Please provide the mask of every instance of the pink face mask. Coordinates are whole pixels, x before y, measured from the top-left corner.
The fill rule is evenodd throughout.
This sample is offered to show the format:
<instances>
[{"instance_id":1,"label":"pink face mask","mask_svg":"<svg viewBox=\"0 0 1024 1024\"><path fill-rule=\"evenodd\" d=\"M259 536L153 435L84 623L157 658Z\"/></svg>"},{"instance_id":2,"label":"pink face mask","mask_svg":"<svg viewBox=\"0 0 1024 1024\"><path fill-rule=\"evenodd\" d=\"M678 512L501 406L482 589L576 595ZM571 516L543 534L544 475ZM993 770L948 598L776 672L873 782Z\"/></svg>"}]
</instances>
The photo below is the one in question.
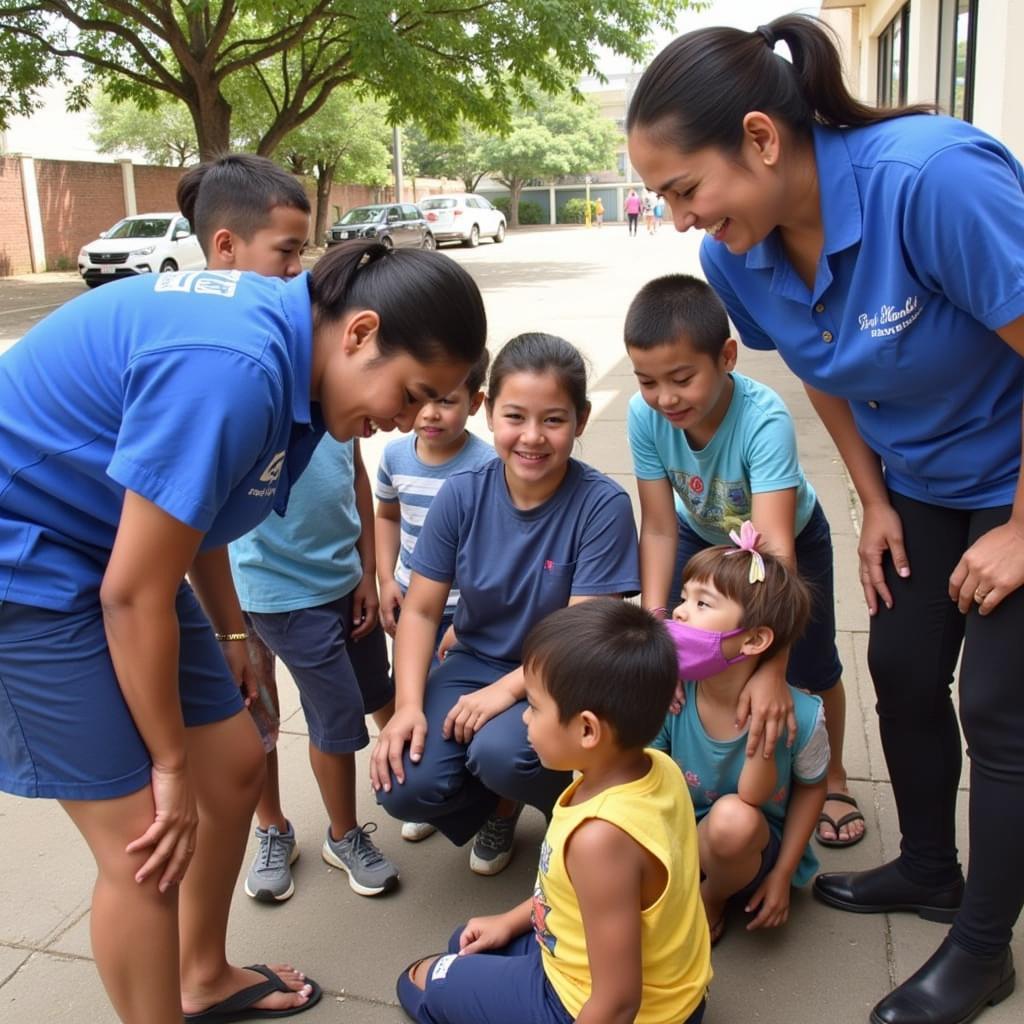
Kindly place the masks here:
<instances>
[{"instance_id":1,"label":"pink face mask","mask_svg":"<svg viewBox=\"0 0 1024 1024\"><path fill-rule=\"evenodd\" d=\"M750 655L742 653L731 659L726 657L722 649L722 641L747 631L741 628L725 632L705 631L675 620L667 620L665 625L676 647L679 676L680 680L704 680L720 674L732 666L747 659Z\"/></svg>"}]
</instances>

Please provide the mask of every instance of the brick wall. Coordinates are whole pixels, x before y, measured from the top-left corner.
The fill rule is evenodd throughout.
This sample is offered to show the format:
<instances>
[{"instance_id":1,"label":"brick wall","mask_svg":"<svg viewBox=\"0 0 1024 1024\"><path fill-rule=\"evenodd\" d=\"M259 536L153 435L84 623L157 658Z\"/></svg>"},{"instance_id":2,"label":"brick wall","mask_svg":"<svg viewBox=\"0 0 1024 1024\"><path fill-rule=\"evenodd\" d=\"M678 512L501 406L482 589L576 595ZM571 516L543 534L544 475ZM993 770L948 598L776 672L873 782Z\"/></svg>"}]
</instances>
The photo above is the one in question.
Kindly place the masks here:
<instances>
[{"instance_id":1,"label":"brick wall","mask_svg":"<svg viewBox=\"0 0 1024 1024\"><path fill-rule=\"evenodd\" d=\"M81 246L91 241L125 215L124 195L121 168L118 164L75 161L37 160L35 164L48 269L72 269L77 266L76 257Z\"/></svg>"},{"instance_id":2,"label":"brick wall","mask_svg":"<svg viewBox=\"0 0 1024 1024\"><path fill-rule=\"evenodd\" d=\"M75 269L78 250L126 215L121 164L36 159L35 166L48 269ZM28 232L21 187L20 166L18 159L0 157L0 276L31 272ZM175 188L182 172L181 168L135 165L133 171L138 213L175 210ZM333 222L337 208L343 212L355 206L393 200L394 189L369 186L337 184L332 187L327 222ZM433 179L408 179L403 190L406 203L443 191L460 190L461 184ZM302 182L315 211L316 191L314 179L302 178Z\"/></svg>"},{"instance_id":3,"label":"brick wall","mask_svg":"<svg viewBox=\"0 0 1024 1024\"><path fill-rule=\"evenodd\" d=\"M23 199L20 161L16 158L0 158L0 277L15 274L28 273L32 271L28 228Z\"/></svg>"},{"instance_id":4,"label":"brick wall","mask_svg":"<svg viewBox=\"0 0 1024 1024\"><path fill-rule=\"evenodd\" d=\"M173 167L134 165L133 169L136 197L136 207L139 214L157 212L168 212L177 210L176 195L177 185L184 169Z\"/></svg>"}]
</instances>

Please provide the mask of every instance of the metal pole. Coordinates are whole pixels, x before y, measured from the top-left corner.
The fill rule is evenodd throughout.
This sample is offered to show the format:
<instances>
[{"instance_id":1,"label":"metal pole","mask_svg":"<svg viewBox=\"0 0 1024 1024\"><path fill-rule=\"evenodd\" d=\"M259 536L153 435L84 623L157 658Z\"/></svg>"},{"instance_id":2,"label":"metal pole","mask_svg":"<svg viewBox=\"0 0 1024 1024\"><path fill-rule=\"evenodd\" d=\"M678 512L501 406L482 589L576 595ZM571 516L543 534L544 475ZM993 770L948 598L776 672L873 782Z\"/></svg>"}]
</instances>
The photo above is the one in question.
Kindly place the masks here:
<instances>
[{"instance_id":1,"label":"metal pole","mask_svg":"<svg viewBox=\"0 0 1024 1024\"><path fill-rule=\"evenodd\" d=\"M404 187L403 174L402 159L401 136L400 127L396 124L393 128L393 173L395 189L395 201L401 203L403 199L403 191Z\"/></svg>"}]
</instances>

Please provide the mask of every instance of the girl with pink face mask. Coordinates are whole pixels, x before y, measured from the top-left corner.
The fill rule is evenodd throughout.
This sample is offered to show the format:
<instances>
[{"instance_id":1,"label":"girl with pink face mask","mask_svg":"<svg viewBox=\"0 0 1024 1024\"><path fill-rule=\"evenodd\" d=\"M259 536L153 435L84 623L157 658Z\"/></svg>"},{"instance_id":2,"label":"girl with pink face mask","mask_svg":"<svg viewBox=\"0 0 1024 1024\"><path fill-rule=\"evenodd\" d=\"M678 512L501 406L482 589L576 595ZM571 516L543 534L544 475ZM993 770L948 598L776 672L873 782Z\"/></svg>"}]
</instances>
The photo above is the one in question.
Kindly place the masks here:
<instances>
[{"instance_id":1,"label":"girl with pink face mask","mask_svg":"<svg viewBox=\"0 0 1024 1024\"><path fill-rule=\"evenodd\" d=\"M793 743L778 742L771 756L765 756L764 745L748 757L746 729L737 724L739 695L761 660L797 640L807 621L810 606L807 587L781 560L758 550L759 535L748 521L739 533L730 534L738 547L716 546L702 550L689 561L684 572L681 602L666 625L676 644L680 679L677 697L653 746L670 754L683 771L697 816L703 900L713 944L723 936L728 910L739 907L747 916L747 930L780 926L788 917L791 885L806 885L818 867L809 841L824 803L829 750L821 698L792 689L797 728Z\"/></svg>"}]
</instances>

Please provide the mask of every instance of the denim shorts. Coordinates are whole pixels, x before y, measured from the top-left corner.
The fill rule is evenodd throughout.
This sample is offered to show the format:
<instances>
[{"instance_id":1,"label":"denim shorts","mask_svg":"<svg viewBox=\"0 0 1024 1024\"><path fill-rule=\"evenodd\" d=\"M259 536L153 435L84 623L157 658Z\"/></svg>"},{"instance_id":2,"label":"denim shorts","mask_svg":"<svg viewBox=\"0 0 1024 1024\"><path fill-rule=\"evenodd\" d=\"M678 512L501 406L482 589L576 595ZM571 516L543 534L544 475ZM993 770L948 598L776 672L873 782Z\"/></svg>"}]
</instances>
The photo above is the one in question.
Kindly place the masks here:
<instances>
[{"instance_id":1,"label":"denim shorts","mask_svg":"<svg viewBox=\"0 0 1024 1024\"><path fill-rule=\"evenodd\" d=\"M151 759L122 695L108 650L101 609L98 604L75 612L62 612L9 602L0 604L0 790L23 796L79 800L111 799L136 792L150 783ZM187 583L182 585L175 602L180 628L179 653L179 696L185 726L199 726L226 719L241 711L244 703L207 619Z\"/></svg>"},{"instance_id":2,"label":"denim shorts","mask_svg":"<svg viewBox=\"0 0 1024 1024\"><path fill-rule=\"evenodd\" d=\"M795 539L795 552L800 575L811 591L811 616L804 633L791 649L787 672L787 681L796 688L818 693L831 689L842 677L842 668L835 642L835 615L833 553L829 525L820 503L816 503L808 523ZM677 557L668 607L669 613L678 601L685 565L693 555L711 545L679 517Z\"/></svg>"},{"instance_id":3,"label":"denim shorts","mask_svg":"<svg viewBox=\"0 0 1024 1024\"><path fill-rule=\"evenodd\" d=\"M279 613L248 613L248 618L266 645L287 667L297 686L311 741L316 750L329 754L351 753L365 747L370 741L364 717L387 705L394 695L384 633L379 625L368 635L356 641L350 639L353 600L350 594L333 601L314 607Z\"/></svg>"}]
</instances>

